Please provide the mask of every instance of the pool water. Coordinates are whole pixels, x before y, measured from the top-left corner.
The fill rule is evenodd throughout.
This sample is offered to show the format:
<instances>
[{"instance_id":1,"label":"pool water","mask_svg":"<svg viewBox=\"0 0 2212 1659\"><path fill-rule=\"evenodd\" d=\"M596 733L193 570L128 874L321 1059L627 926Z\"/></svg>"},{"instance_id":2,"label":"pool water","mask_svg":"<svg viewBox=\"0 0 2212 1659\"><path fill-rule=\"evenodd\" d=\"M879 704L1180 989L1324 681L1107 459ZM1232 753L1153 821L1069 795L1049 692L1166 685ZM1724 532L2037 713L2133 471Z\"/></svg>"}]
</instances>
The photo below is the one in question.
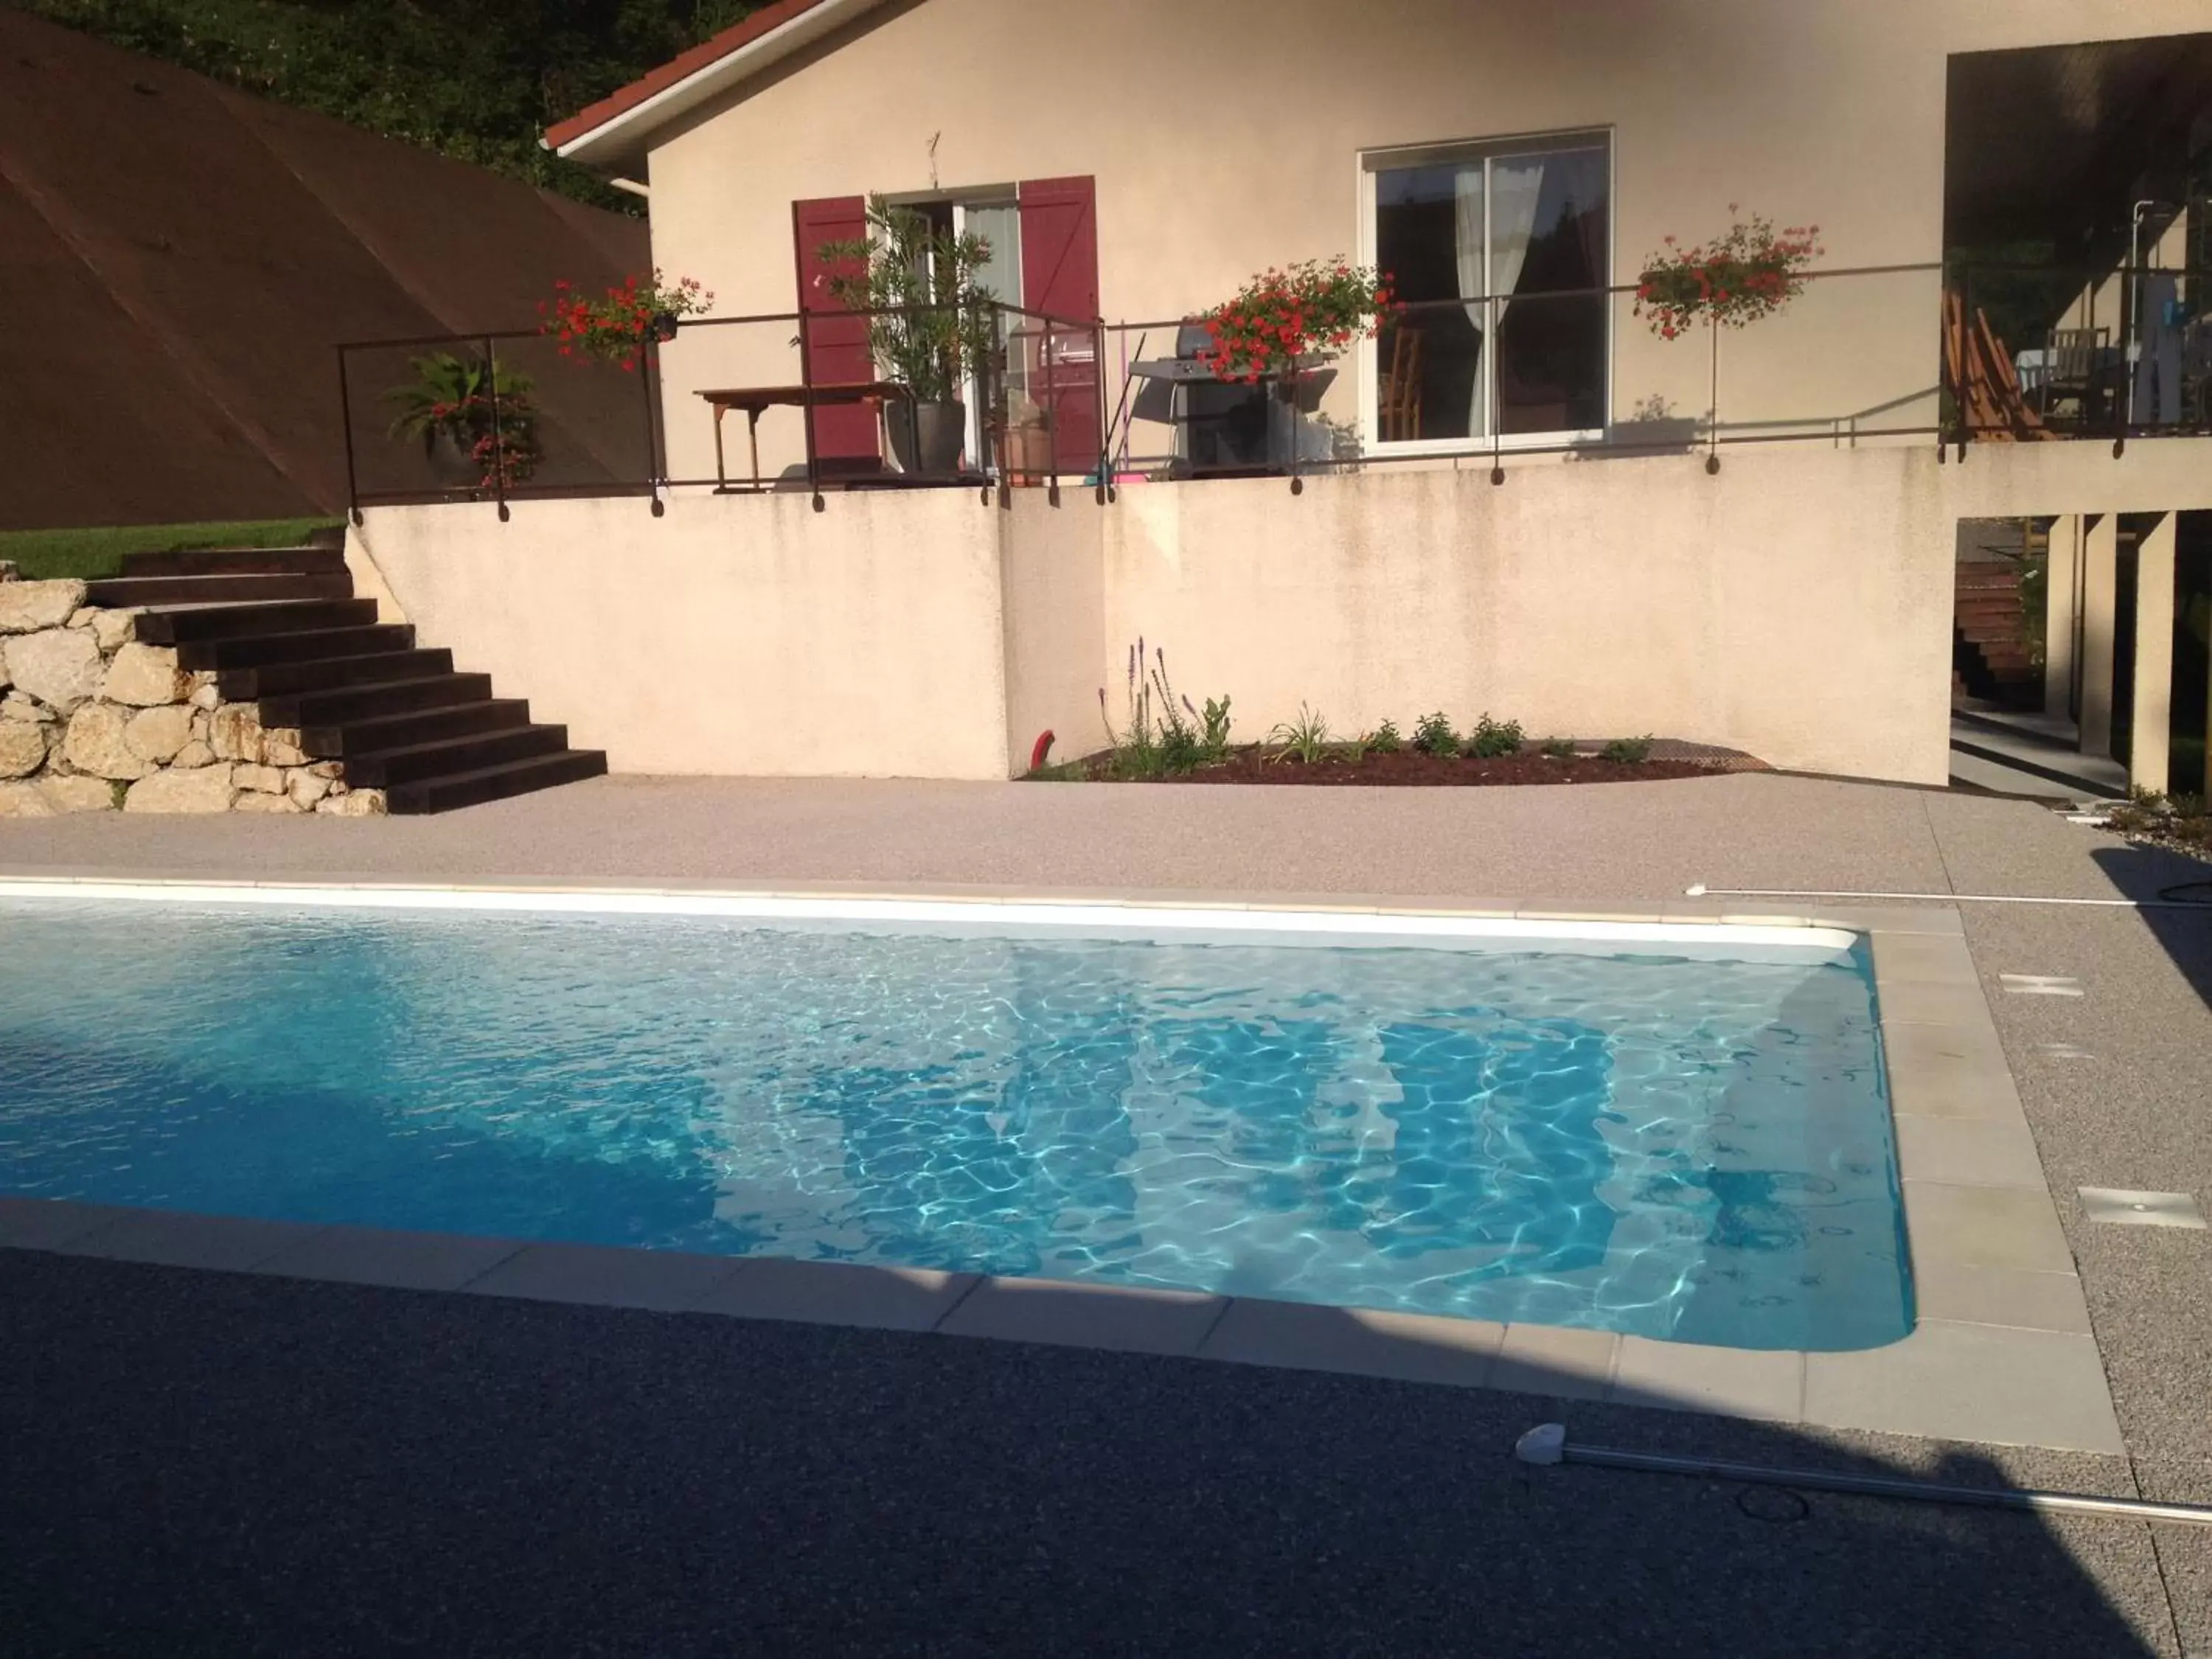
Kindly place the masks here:
<instances>
[{"instance_id":1,"label":"pool water","mask_svg":"<svg viewBox=\"0 0 2212 1659\"><path fill-rule=\"evenodd\" d=\"M1871 978L1863 952L1751 946L1758 959L1689 960L1671 946L1415 948L880 934L736 920L0 901L0 1192L270 1218L1086 1279L1570 1326L1745 1347L1850 1349L1896 1340L1912 1320Z\"/></svg>"}]
</instances>

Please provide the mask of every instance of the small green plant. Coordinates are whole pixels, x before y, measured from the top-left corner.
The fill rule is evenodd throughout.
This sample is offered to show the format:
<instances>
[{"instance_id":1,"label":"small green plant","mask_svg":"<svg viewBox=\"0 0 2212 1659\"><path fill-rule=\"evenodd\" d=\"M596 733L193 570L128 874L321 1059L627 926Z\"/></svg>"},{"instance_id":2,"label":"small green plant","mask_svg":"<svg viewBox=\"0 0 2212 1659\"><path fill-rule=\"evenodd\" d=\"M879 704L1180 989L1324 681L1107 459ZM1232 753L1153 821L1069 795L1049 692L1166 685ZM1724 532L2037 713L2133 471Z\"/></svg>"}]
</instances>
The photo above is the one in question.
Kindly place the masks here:
<instances>
[{"instance_id":1,"label":"small green plant","mask_svg":"<svg viewBox=\"0 0 2212 1659\"><path fill-rule=\"evenodd\" d=\"M1486 712L1480 718L1468 744L1469 752L1477 758L1492 758L1518 754L1525 740L1523 729L1518 721L1496 722Z\"/></svg>"},{"instance_id":2,"label":"small green plant","mask_svg":"<svg viewBox=\"0 0 2212 1659\"><path fill-rule=\"evenodd\" d=\"M2164 812L2168 807L2167 797L2161 792L2136 784L2130 784L2128 799L2130 804L2152 812Z\"/></svg>"},{"instance_id":3,"label":"small green plant","mask_svg":"<svg viewBox=\"0 0 2212 1659\"><path fill-rule=\"evenodd\" d=\"M396 410L386 432L394 442L421 444L427 457L445 444L459 460L481 471L479 488L489 489L527 481L541 460L533 382L529 375L476 353L465 357L446 352L434 352L409 360L416 379L388 389L383 396Z\"/></svg>"},{"instance_id":4,"label":"small green plant","mask_svg":"<svg viewBox=\"0 0 2212 1659\"><path fill-rule=\"evenodd\" d=\"M1294 760L1302 764L1315 764L1326 758L1331 744L1329 730L1322 714L1302 702L1297 717L1291 721L1279 723L1269 732L1268 743L1278 746L1277 760Z\"/></svg>"},{"instance_id":5,"label":"small green plant","mask_svg":"<svg viewBox=\"0 0 2212 1659\"><path fill-rule=\"evenodd\" d=\"M1647 736L1630 738L1616 738L1607 743L1600 751L1601 758L1612 762L1628 764L1641 764L1650 758L1653 743L1652 737Z\"/></svg>"},{"instance_id":6,"label":"small green plant","mask_svg":"<svg viewBox=\"0 0 2212 1659\"><path fill-rule=\"evenodd\" d=\"M1552 737L1544 740L1540 751L1545 757L1555 760L1571 760L1576 758L1579 752L1573 739L1562 737Z\"/></svg>"},{"instance_id":7,"label":"small green plant","mask_svg":"<svg viewBox=\"0 0 2212 1659\"><path fill-rule=\"evenodd\" d=\"M1448 759L1457 756L1461 749L1461 738L1446 715L1440 711L1423 716L1417 721L1412 744L1418 751Z\"/></svg>"},{"instance_id":8,"label":"small green plant","mask_svg":"<svg viewBox=\"0 0 2212 1659\"><path fill-rule=\"evenodd\" d=\"M1394 720L1385 719L1363 738L1363 747L1369 752L1378 754L1393 754L1400 752L1404 747L1404 740Z\"/></svg>"},{"instance_id":9,"label":"small green plant","mask_svg":"<svg viewBox=\"0 0 2212 1659\"><path fill-rule=\"evenodd\" d=\"M1112 750L1111 775L1127 780L1188 773L1224 757L1230 726L1230 698L1207 699L1203 713L1172 690L1162 647L1152 647L1148 659L1146 641L1140 637L1128 650L1125 678L1126 719L1118 729L1110 714L1105 687L1098 689L1102 716Z\"/></svg>"},{"instance_id":10,"label":"small green plant","mask_svg":"<svg viewBox=\"0 0 2212 1659\"><path fill-rule=\"evenodd\" d=\"M2169 805L2174 817L2185 819L2201 819L2207 816L2207 799L2203 794L2185 793L2172 795L2169 799Z\"/></svg>"}]
</instances>

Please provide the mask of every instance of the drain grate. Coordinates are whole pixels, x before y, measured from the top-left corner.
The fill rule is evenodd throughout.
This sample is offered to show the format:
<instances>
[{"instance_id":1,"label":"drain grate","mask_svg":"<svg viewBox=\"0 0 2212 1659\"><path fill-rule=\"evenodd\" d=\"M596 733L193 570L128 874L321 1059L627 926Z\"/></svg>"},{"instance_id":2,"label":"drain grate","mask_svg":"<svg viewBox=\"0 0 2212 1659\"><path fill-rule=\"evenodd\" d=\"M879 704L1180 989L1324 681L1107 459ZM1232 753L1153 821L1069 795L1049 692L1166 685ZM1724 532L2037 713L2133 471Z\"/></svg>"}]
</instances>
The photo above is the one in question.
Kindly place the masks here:
<instances>
[{"instance_id":1,"label":"drain grate","mask_svg":"<svg viewBox=\"0 0 2212 1659\"><path fill-rule=\"evenodd\" d=\"M2077 1189L2089 1220L2099 1223L2204 1230L2208 1224L2191 1194L2083 1188Z\"/></svg>"}]
</instances>

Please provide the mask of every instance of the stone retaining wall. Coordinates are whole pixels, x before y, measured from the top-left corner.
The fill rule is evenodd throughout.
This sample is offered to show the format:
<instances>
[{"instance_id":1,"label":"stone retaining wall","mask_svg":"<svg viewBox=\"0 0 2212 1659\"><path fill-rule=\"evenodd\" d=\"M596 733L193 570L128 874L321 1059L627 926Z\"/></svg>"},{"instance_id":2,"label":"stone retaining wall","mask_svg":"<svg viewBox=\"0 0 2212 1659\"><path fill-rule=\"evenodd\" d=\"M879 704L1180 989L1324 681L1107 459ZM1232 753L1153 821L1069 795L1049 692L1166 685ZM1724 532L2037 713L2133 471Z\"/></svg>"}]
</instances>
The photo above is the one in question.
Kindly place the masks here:
<instances>
[{"instance_id":1,"label":"stone retaining wall","mask_svg":"<svg viewBox=\"0 0 2212 1659\"><path fill-rule=\"evenodd\" d=\"M21 581L0 571L0 817L49 816L76 811L314 813L350 817L379 815L386 810L383 791L348 788L338 762L313 760L298 748L299 732L261 726L256 703L224 702L213 673L180 670L176 648L135 641L133 611L86 606L87 585L74 580Z\"/></svg>"}]
</instances>

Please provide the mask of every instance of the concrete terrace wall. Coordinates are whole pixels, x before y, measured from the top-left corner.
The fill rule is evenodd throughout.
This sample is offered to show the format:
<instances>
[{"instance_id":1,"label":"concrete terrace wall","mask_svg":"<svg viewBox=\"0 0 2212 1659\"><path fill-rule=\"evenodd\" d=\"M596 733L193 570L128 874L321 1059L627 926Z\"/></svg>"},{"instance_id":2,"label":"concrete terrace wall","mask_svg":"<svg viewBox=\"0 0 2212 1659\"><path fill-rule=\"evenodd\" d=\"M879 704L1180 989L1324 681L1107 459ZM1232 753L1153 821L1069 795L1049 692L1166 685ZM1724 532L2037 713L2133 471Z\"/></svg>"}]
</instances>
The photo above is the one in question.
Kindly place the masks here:
<instances>
[{"instance_id":1,"label":"concrete terrace wall","mask_svg":"<svg viewBox=\"0 0 2212 1659\"><path fill-rule=\"evenodd\" d=\"M536 719L565 723L576 746L605 749L611 769L625 773L1003 778L1008 774L1000 512L981 507L973 491L839 495L817 515L805 496L678 496L657 520L636 498L523 502L502 525L489 504L374 508L355 537L424 641L453 648L458 668L489 672L502 691L529 696Z\"/></svg>"},{"instance_id":2,"label":"concrete terrace wall","mask_svg":"<svg viewBox=\"0 0 2212 1659\"><path fill-rule=\"evenodd\" d=\"M1960 517L2212 508L2212 471L2202 440L2131 443L2121 460L2100 444L1985 445L1948 465L1927 448L1736 450L1713 477L1692 457L1522 464L1494 486L1483 469L1388 470L1310 478L1297 496L1282 479L1127 485L1109 507L1071 486L1056 508L1036 489L987 506L970 490L831 493L817 514L804 495L678 495L658 520L638 500L522 501L503 526L488 504L372 509L354 544L428 643L453 647L459 667L487 671L623 772L1001 778L1020 773L1040 731L1054 730L1060 758L1103 747L1098 688L1121 719L1125 650L1139 634L1166 648L1179 691L1234 697L1237 736L1249 741L1310 702L1342 734L1441 708L1462 726L1486 710L1542 734L1603 738L1645 732L1734 746L1785 768L1938 784L1947 776L1954 528Z\"/></svg>"}]
</instances>

